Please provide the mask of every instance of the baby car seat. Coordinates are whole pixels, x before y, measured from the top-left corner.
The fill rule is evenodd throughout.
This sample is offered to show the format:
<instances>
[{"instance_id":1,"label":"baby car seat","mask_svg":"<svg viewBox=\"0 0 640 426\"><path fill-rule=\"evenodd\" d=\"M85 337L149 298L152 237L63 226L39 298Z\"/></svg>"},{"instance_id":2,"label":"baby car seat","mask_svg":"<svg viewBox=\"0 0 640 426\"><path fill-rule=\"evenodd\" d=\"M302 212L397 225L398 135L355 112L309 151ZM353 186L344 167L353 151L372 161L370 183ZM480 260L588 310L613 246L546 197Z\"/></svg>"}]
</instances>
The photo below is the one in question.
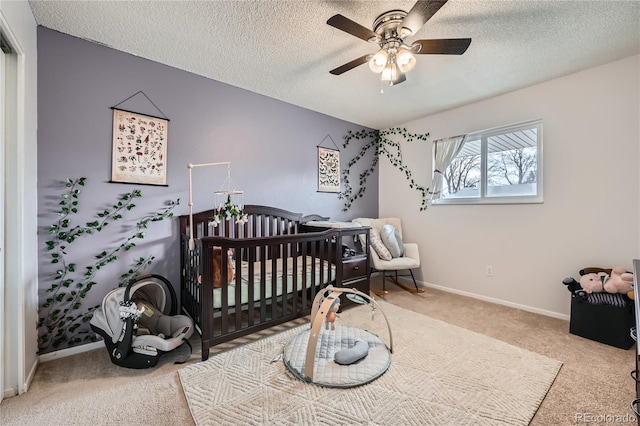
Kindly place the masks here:
<instances>
[{"instance_id":1,"label":"baby car seat","mask_svg":"<svg viewBox=\"0 0 640 426\"><path fill-rule=\"evenodd\" d=\"M183 315L176 315L177 307L177 298L171 283L164 277L152 273L132 279L127 286L115 289L108 293L103 300L102 305L95 311L90 323L92 330L102 336L113 364L128 368L142 369L155 366L162 354L173 350L185 343L191 348L188 339L193 333L194 326L190 317ZM166 315L167 292L169 296L170 308Z\"/></svg>"}]
</instances>

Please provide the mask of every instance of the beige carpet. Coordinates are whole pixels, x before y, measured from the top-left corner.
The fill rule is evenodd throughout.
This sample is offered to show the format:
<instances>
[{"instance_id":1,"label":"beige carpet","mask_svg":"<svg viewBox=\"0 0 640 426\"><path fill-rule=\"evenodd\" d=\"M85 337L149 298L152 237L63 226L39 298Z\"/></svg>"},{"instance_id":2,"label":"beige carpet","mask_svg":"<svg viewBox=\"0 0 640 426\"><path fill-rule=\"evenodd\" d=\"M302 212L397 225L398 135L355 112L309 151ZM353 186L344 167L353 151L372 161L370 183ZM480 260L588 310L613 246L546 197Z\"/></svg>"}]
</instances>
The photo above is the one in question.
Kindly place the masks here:
<instances>
[{"instance_id":1,"label":"beige carpet","mask_svg":"<svg viewBox=\"0 0 640 426\"><path fill-rule=\"evenodd\" d=\"M192 364L178 372L191 413L197 425L261 424L265 425L338 424L395 425L399 424L440 425L528 425L560 370L561 363L545 356L428 317L382 301L381 305L392 326L394 349L391 367L382 377L367 385L349 389L322 388L297 379L287 370L282 361L272 362L282 351L289 339L308 325L304 325L214 356L206 362ZM338 320L341 324L369 329L388 342L383 319L380 314L371 323L371 310L364 305L344 311Z\"/></svg>"},{"instance_id":2,"label":"beige carpet","mask_svg":"<svg viewBox=\"0 0 640 426\"><path fill-rule=\"evenodd\" d=\"M562 368L531 422L530 426L569 425L585 425L584 413L594 416L618 416L624 424L635 422L629 403L635 398L635 384L628 373L635 367L636 349L624 350L569 334L569 322L430 288L420 294L411 294L388 283L389 294L384 298L395 305L508 343L562 361ZM146 424L157 426L194 425L177 371L187 366L200 363L199 338L193 335L194 352L188 364L172 365L174 359L183 359L188 352L185 347L163 357L154 369L132 370L116 366L110 362L107 351L102 348L40 364L27 393L4 399L0 405L0 425L23 426L39 425L92 426L104 425L135 426ZM213 353L221 353L292 327L287 324L211 348ZM381 289L381 280L375 275L371 286ZM565 302L568 306L570 297L567 291ZM303 325L301 319L290 324Z\"/></svg>"}]
</instances>

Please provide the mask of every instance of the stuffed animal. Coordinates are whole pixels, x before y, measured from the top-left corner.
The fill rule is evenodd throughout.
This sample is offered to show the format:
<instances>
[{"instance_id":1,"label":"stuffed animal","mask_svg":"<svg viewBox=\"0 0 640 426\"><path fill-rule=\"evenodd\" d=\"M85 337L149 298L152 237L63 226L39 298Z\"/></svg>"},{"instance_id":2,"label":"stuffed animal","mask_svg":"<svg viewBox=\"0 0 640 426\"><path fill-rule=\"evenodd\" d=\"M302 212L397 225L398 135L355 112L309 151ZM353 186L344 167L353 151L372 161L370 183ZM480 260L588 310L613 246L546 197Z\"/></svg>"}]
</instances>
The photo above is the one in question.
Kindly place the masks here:
<instances>
[{"instance_id":1,"label":"stuffed animal","mask_svg":"<svg viewBox=\"0 0 640 426\"><path fill-rule=\"evenodd\" d=\"M604 286L605 291L612 293L616 293L627 294L633 291L633 274L627 272L624 267L614 267L611 272L609 278L605 281Z\"/></svg>"},{"instance_id":2,"label":"stuffed animal","mask_svg":"<svg viewBox=\"0 0 640 426\"><path fill-rule=\"evenodd\" d=\"M568 277L563 280L563 284L566 285L568 290L574 295L579 294L583 296L586 295L585 291L584 291L579 282L578 282L572 277Z\"/></svg>"},{"instance_id":3,"label":"stuffed animal","mask_svg":"<svg viewBox=\"0 0 640 426\"><path fill-rule=\"evenodd\" d=\"M580 277L580 285L583 290L588 294L596 292L605 292L605 287L604 285L609 275L604 272L599 272L597 273L591 273L585 274Z\"/></svg>"},{"instance_id":4,"label":"stuffed animal","mask_svg":"<svg viewBox=\"0 0 640 426\"><path fill-rule=\"evenodd\" d=\"M213 287L218 288L223 287L222 282L222 251L221 247L213 247L212 263L213 269ZM233 256L233 250L229 249L227 252L228 261L227 262L227 284L231 284L235 278L235 264ZM197 281L200 285L202 282L202 276L198 275Z\"/></svg>"},{"instance_id":5,"label":"stuffed animal","mask_svg":"<svg viewBox=\"0 0 640 426\"><path fill-rule=\"evenodd\" d=\"M212 262L214 278L213 287L218 288L223 287L222 280L222 251L221 247L215 246L213 250ZM228 260L227 261L227 283L223 284L225 286L232 283L235 277L235 265L233 257L233 251L228 248L227 253Z\"/></svg>"},{"instance_id":6,"label":"stuffed animal","mask_svg":"<svg viewBox=\"0 0 640 426\"><path fill-rule=\"evenodd\" d=\"M580 281L578 282L572 277L564 278L563 283L574 296L586 298L587 294L604 292L613 293L626 294L629 298L634 299L633 282L633 274L627 272L624 267L615 267L611 269L606 269L595 267L590 267L580 270Z\"/></svg>"}]
</instances>

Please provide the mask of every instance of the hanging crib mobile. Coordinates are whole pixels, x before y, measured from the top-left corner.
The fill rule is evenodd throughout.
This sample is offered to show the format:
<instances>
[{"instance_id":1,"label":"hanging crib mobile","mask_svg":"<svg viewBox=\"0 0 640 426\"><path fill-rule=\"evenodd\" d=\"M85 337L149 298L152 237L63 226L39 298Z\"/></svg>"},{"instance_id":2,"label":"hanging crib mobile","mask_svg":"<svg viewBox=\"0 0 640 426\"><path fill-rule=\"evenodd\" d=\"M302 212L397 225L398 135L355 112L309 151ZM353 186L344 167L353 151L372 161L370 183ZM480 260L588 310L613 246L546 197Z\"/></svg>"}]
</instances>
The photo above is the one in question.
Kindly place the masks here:
<instances>
[{"instance_id":1,"label":"hanging crib mobile","mask_svg":"<svg viewBox=\"0 0 640 426\"><path fill-rule=\"evenodd\" d=\"M243 213L244 204L243 199L243 191L239 189L231 178L230 163L227 169L227 178L219 190L214 193L215 214L211 219L211 225L216 226L225 220L229 221L235 218L235 222L242 224L247 222L247 215Z\"/></svg>"},{"instance_id":2,"label":"hanging crib mobile","mask_svg":"<svg viewBox=\"0 0 640 426\"><path fill-rule=\"evenodd\" d=\"M188 204L189 208L189 249L194 251L195 245L193 219L193 192L192 169L198 167L220 166L227 165L227 178L219 190L214 193L214 214L210 219L209 226L216 227L229 221L235 218L236 223L243 224L248 221L248 216L243 212L244 206L243 196L244 192L236 186L231 177L231 162L215 162L211 163L204 163L198 164L188 163L187 166L189 174L189 200Z\"/></svg>"},{"instance_id":3,"label":"hanging crib mobile","mask_svg":"<svg viewBox=\"0 0 640 426\"><path fill-rule=\"evenodd\" d=\"M307 382L326 387L338 387L345 388L359 386L373 381L386 372L390 365L393 351L391 329L386 316L374 299L359 290L351 288L335 288L330 285L318 293L313 301L310 328L293 337L284 348L283 359L286 366L296 377ZM368 331L357 328L335 324L335 314L339 308L340 298L343 294L350 300L359 304L370 304L372 311L372 316L378 308L382 314L387 326L389 342L388 346L376 335Z\"/></svg>"}]
</instances>

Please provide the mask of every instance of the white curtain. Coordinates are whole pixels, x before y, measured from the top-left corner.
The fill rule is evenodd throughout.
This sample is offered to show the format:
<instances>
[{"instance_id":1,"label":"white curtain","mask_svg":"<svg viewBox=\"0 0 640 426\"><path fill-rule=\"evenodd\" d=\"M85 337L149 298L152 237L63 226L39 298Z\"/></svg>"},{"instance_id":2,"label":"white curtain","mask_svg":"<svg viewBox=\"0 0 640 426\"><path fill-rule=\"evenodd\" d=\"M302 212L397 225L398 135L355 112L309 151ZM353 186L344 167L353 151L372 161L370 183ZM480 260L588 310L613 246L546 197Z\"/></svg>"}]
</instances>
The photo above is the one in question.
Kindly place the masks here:
<instances>
[{"instance_id":1,"label":"white curtain","mask_svg":"<svg viewBox=\"0 0 640 426\"><path fill-rule=\"evenodd\" d=\"M431 193L430 201L440 198L440 197L443 186L443 173L462 149L466 140L466 135L460 135L434 141L434 170L430 195Z\"/></svg>"}]
</instances>

